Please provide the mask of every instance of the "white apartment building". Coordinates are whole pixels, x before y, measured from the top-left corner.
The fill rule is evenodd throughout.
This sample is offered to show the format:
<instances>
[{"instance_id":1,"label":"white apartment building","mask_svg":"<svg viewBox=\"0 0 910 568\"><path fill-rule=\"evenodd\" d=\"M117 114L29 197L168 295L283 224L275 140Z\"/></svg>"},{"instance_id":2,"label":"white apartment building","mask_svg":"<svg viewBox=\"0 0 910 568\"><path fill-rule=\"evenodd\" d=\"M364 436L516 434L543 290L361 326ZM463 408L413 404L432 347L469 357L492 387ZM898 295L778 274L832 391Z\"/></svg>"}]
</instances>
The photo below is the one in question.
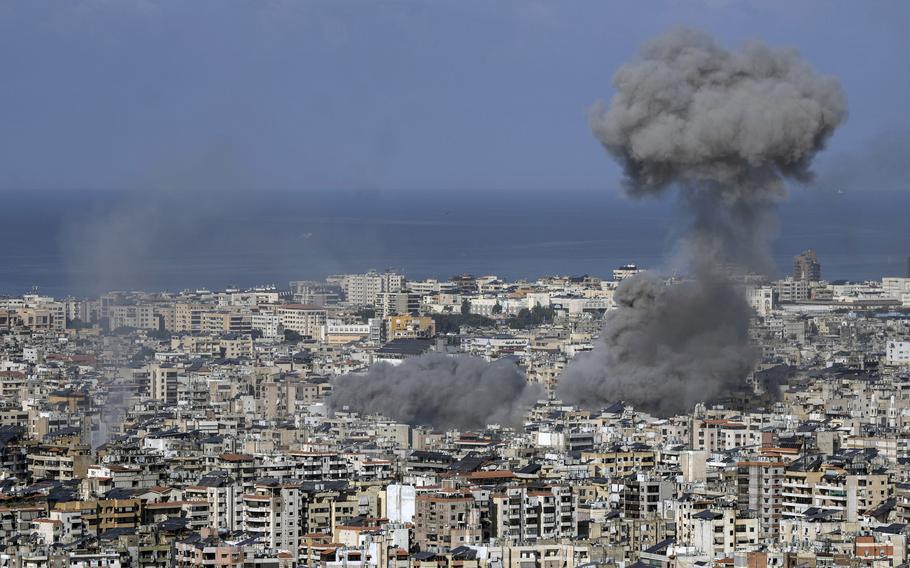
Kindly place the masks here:
<instances>
[{"instance_id":1,"label":"white apartment building","mask_svg":"<svg viewBox=\"0 0 910 568\"><path fill-rule=\"evenodd\" d=\"M470 309L470 313L489 317L493 315L495 306L499 304L501 309L502 307L497 298L469 298Z\"/></svg>"},{"instance_id":2,"label":"white apartment building","mask_svg":"<svg viewBox=\"0 0 910 568\"><path fill-rule=\"evenodd\" d=\"M683 521L677 521L677 527L683 537L679 540L687 545L694 547L697 554L716 555L730 554L738 549L757 546L759 542L759 519L755 517L739 517L734 509L704 510L690 516Z\"/></svg>"},{"instance_id":3,"label":"white apartment building","mask_svg":"<svg viewBox=\"0 0 910 568\"><path fill-rule=\"evenodd\" d=\"M320 341L331 344L342 344L354 342L366 338L370 337L372 328L370 323L360 324L348 323L338 320L329 319L321 328Z\"/></svg>"},{"instance_id":4,"label":"white apartment building","mask_svg":"<svg viewBox=\"0 0 910 568\"><path fill-rule=\"evenodd\" d=\"M910 365L910 341L897 341L891 340L887 342L886 349L885 364L891 366L903 366Z\"/></svg>"},{"instance_id":5,"label":"white apartment building","mask_svg":"<svg viewBox=\"0 0 910 568\"><path fill-rule=\"evenodd\" d=\"M325 309L319 306L304 304L290 304L277 307L276 312L284 329L294 331L302 335L312 337L319 337L322 326L326 324L327 313Z\"/></svg>"},{"instance_id":6,"label":"white apartment building","mask_svg":"<svg viewBox=\"0 0 910 568\"><path fill-rule=\"evenodd\" d=\"M375 271L371 271L365 274L353 274L330 277L327 281L339 283L344 293L348 304L356 306L374 306L378 293L387 292L400 292L405 289L406 280L403 275L393 272L379 273Z\"/></svg>"},{"instance_id":7,"label":"white apartment building","mask_svg":"<svg viewBox=\"0 0 910 568\"><path fill-rule=\"evenodd\" d=\"M551 303L550 293L546 292L532 292L527 294L526 298L527 302L527 308L532 309L537 306L550 307Z\"/></svg>"},{"instance_id":8,"label":"white apartment building","mask_svg":"<svg viewBox=\"0 0 910 568\"><path fill-rule=\"evenodd\" d=\"M411 292L424 296L442 293L457 294L459 289L455 283L447 281L439 281L435 279L428 279L421 281L416 281L408 282L408 287Z\"/></svg>"},{"instance_id":9,"label":"white apartment building","mask_svg":"<svg viewBox=\"0 0 910 568\"><path fill-rule=\"evenodd\" d=\"M769 286L764 286L760 287L749 287L747 290L747 299L750 305L759 317L766 317L770 316L774 308L774 289Z\"/></svg>"},{"instance_id":10,"label":"white apartment building","mask_svg":"<svg viewBox=\"0 0 910 568\"><path fill-rule=\"evenodd\" d=\"M610 309L614 307L612 297L551 297L551 305L558 306L570 315L576 316L585 313L602 312Z\"/></svg>"},{"instance_id":11,"label":"white apartment building","mask_svg":"<svg viewBox=\"0 0 910 568\"><path fill-rule=\"evenodd\" d=\"M255 312L251 316L251 329L260 331L265 338L274 338L279 336L283 330L282 325L282 317L275 313L274 309L265 309Z\"/></svg>"},{"instance_id":12,"label":"white apartment building","mask_svg":"<svg viewBox=\"0 0 910 568\"><path fill-rule=\"evenodd\" d=\"M910 306L910 278L904 277L882 277L882 285L883 295L889 298L901 301L904 307Z\"/></svg>"},{"instance_id":13,"label":"white apartment building","mask_svg":"<svg viewBox=\"0 0 910 568\"><path fill-rule=\"evenodd\" d=\"M293 477L300 480L316 481L348 478L352 471L351 463L339 454L328 452L289 452L290 459L293 464Z\"/></svg>"},{"instance_id":14,"label":"white apartment building","mask_svg":"<svg viewBox=\"0 0 910 568\"><path fill-rule=\"evenodd\" d=\"M612 274L613 276L613 280L617 282L640 273L640 272L644 271L634 264L627 264L613 270Z\"/></svg>"},{"instance_id":15,"label":"white apartment building","mask_svg":"<svg viewBox=\"0 0 910 568\"><path fill-rule=\"evenodd\" d=\"M379 318L386 318L394 315L413 314L417 314L420 308L421 298L419 295L405 292L380 292L375 295L374 310L375 316Z\"/></svg>"}]
</instances>

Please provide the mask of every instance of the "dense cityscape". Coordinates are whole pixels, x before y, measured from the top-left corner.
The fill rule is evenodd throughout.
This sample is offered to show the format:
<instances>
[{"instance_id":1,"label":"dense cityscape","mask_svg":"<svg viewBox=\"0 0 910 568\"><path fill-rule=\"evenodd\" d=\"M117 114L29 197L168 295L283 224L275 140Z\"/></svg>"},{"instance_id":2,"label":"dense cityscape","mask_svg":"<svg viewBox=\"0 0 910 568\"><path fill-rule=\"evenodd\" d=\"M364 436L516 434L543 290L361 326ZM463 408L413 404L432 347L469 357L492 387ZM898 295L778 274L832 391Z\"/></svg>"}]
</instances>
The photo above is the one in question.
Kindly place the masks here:
<instances>
[{"instance_id":1,"label":"dense cityscape","mask_svg":"<svg viewBox=\"0 0 910 568\"><path fill-rule=\"evenodd\" d=\"M606 1L216 0L7 0L0 7L0 440L0 568L910 568L910 263L907 35L910 3L723 0Z\"/></svg>"},{"instance_id":2,"label":"dense cityscape","mask_svg":"<svg viewBox=\"0 0 910 568\"><path fill-rule=\"evenodd\" d=\"M412 281L397 272L368 272L245 290L107 293L95 299L51 298L35 293L0 300L0 463L1 566L311 566L569 568L595 563L607 566L898 566L907 562L906 524L910 509L907 431L910 413L910 276L862 282L826 282L812 250L795 258L792 275L774 282L739 279L752 310L748 335L762 352L739 389L671 415L655 415L621 399L595 410L568 404L557 398L557 381L574 358L593 349L618 285L641 271L632 264L614 269L612 278L548 277L507 283L492 275ZM473 357L518 367L537 395L516 423L442 428L417 411L405 421L332 403L338 376L365 372L372 365L402 366L429 354Z\"/></svg>"}]
</instances>

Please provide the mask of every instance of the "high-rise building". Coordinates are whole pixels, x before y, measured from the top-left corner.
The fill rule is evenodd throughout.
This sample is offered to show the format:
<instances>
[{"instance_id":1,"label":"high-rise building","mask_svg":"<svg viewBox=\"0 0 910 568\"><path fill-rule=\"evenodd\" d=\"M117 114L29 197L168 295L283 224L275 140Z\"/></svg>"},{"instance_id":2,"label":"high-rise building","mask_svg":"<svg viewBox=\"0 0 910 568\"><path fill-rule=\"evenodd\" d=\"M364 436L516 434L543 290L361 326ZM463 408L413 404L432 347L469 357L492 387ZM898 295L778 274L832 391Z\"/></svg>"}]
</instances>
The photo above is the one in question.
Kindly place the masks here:
<instances>
[{"instance_id":1,"label":"high-rise building","mask_svg":"<svg viewBox=\"0 0 910 568\"><path fill-rule=\"evenodd\" d=\"M781 489L786 468L786 463L775 461L744 461L737 463L737 500L740 511L753 511L759 520L760 537L769 540L775 540L779 534L779 523L782 516Z\"/></svg>"},{"instance_id":2,"label":"high-rise building","mask_svg":"<svg viewBox=\"0 0 910 568\"><path fill-rule=\"evenodd\" d=\"M794 280L811 281L817 281L821 280L821 266L817 258L815 251L810 249L795 257L794 260L793 276Z\"/></svg>"},{"instance_id":3,"label":"high-rise building","mask_svg":"<svg viewBox=\"0 0 910 568\"><path fill-rule=\"evenodd\" d=\"M378 273L373 270L365 274L352 274L331 276L327 280L331 284L339 285L348 303L353 306L371 306L375 304L377 295L384 292L401 292L405 287L406 283L404 277L400 274L393 272Z\"/></svg>"},{"instance_id":4,"label":"high-rise building","mask_svg":"<svg viewBox=\"0 0 910 568\"><path fill-rule=\"evenodd\" d=\"M272 548L277 548L289 552L296 558L298 554L301 523L301 514L302 504L299 484L281 483L271 479L257 483L253 493L242 496L243 530L260 538Z\"/></svg>"}]
</instances>

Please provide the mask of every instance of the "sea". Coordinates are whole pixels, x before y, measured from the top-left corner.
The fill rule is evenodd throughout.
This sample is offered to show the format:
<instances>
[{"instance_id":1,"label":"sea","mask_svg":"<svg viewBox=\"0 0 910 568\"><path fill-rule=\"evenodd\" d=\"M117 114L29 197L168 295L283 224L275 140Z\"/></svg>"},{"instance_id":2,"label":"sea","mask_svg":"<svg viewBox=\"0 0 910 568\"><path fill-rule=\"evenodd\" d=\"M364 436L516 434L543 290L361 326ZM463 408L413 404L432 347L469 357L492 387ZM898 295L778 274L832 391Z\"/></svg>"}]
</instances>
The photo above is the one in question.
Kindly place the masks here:
<instances>
[{"instance_id":1,"label":"sea","mask_svg":"<svg viewBox=\"0 0 910 568\"><path fill-rule=\"evenodd\" d=\"M318 279L334 273L395 269L412 278L447 278L456 274L495 275L511 280L536 278L547 274L609 276L615 267L628 263L665 270L676 251L679 236L687 230L689 218L674 198L635 200L611 190L491 191L455 190L414 191L365 190L335 191L252 191L6 190L0 193L0 295L17 295L33 291L58 297L94 295L109 290L148 290L219 289L273 284L286 287L291 280ZM910 252L910 199L904 192L822 192L799 188L781 204L772 253L779 276L790 272L793 256L809 248L816 250L826 280L858 280L907 275Z\"/></svg>"}]
</instances>

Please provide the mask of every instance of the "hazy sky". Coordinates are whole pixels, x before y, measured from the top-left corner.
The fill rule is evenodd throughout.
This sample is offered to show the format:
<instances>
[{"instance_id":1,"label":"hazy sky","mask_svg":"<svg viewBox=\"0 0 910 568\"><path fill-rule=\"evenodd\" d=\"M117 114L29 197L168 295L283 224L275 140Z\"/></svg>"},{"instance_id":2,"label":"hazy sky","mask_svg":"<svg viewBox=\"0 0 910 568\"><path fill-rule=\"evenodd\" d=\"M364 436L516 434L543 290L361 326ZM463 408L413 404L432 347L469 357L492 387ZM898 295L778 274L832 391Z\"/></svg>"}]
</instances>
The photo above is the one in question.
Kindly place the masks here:
<instances>
[{"instance_id":1,"label":"hazy sky","mask_svg":"<svg viewBox=\"0 0 910 568\"><path fill-rule=\"evenodd\" d=\"M910 2L755 1L728 0L517 2L483 0L381 2L344 0L304 1L0 0L0 189L96 188L393 189L518 189L615 187L619 172L590 134L584 112L595 100L612 96L611 75L646 40L679 23L707 30L730 48L753 38L798 49L818 71L839 77L849 97L850 117L820 160L819 169L865 166L870 147L884 150L883 167L905 172L909 126L910 76L908 70ZM835 179L850 180L851 172L839 172Z\"/></svg>"}]
</instances>

